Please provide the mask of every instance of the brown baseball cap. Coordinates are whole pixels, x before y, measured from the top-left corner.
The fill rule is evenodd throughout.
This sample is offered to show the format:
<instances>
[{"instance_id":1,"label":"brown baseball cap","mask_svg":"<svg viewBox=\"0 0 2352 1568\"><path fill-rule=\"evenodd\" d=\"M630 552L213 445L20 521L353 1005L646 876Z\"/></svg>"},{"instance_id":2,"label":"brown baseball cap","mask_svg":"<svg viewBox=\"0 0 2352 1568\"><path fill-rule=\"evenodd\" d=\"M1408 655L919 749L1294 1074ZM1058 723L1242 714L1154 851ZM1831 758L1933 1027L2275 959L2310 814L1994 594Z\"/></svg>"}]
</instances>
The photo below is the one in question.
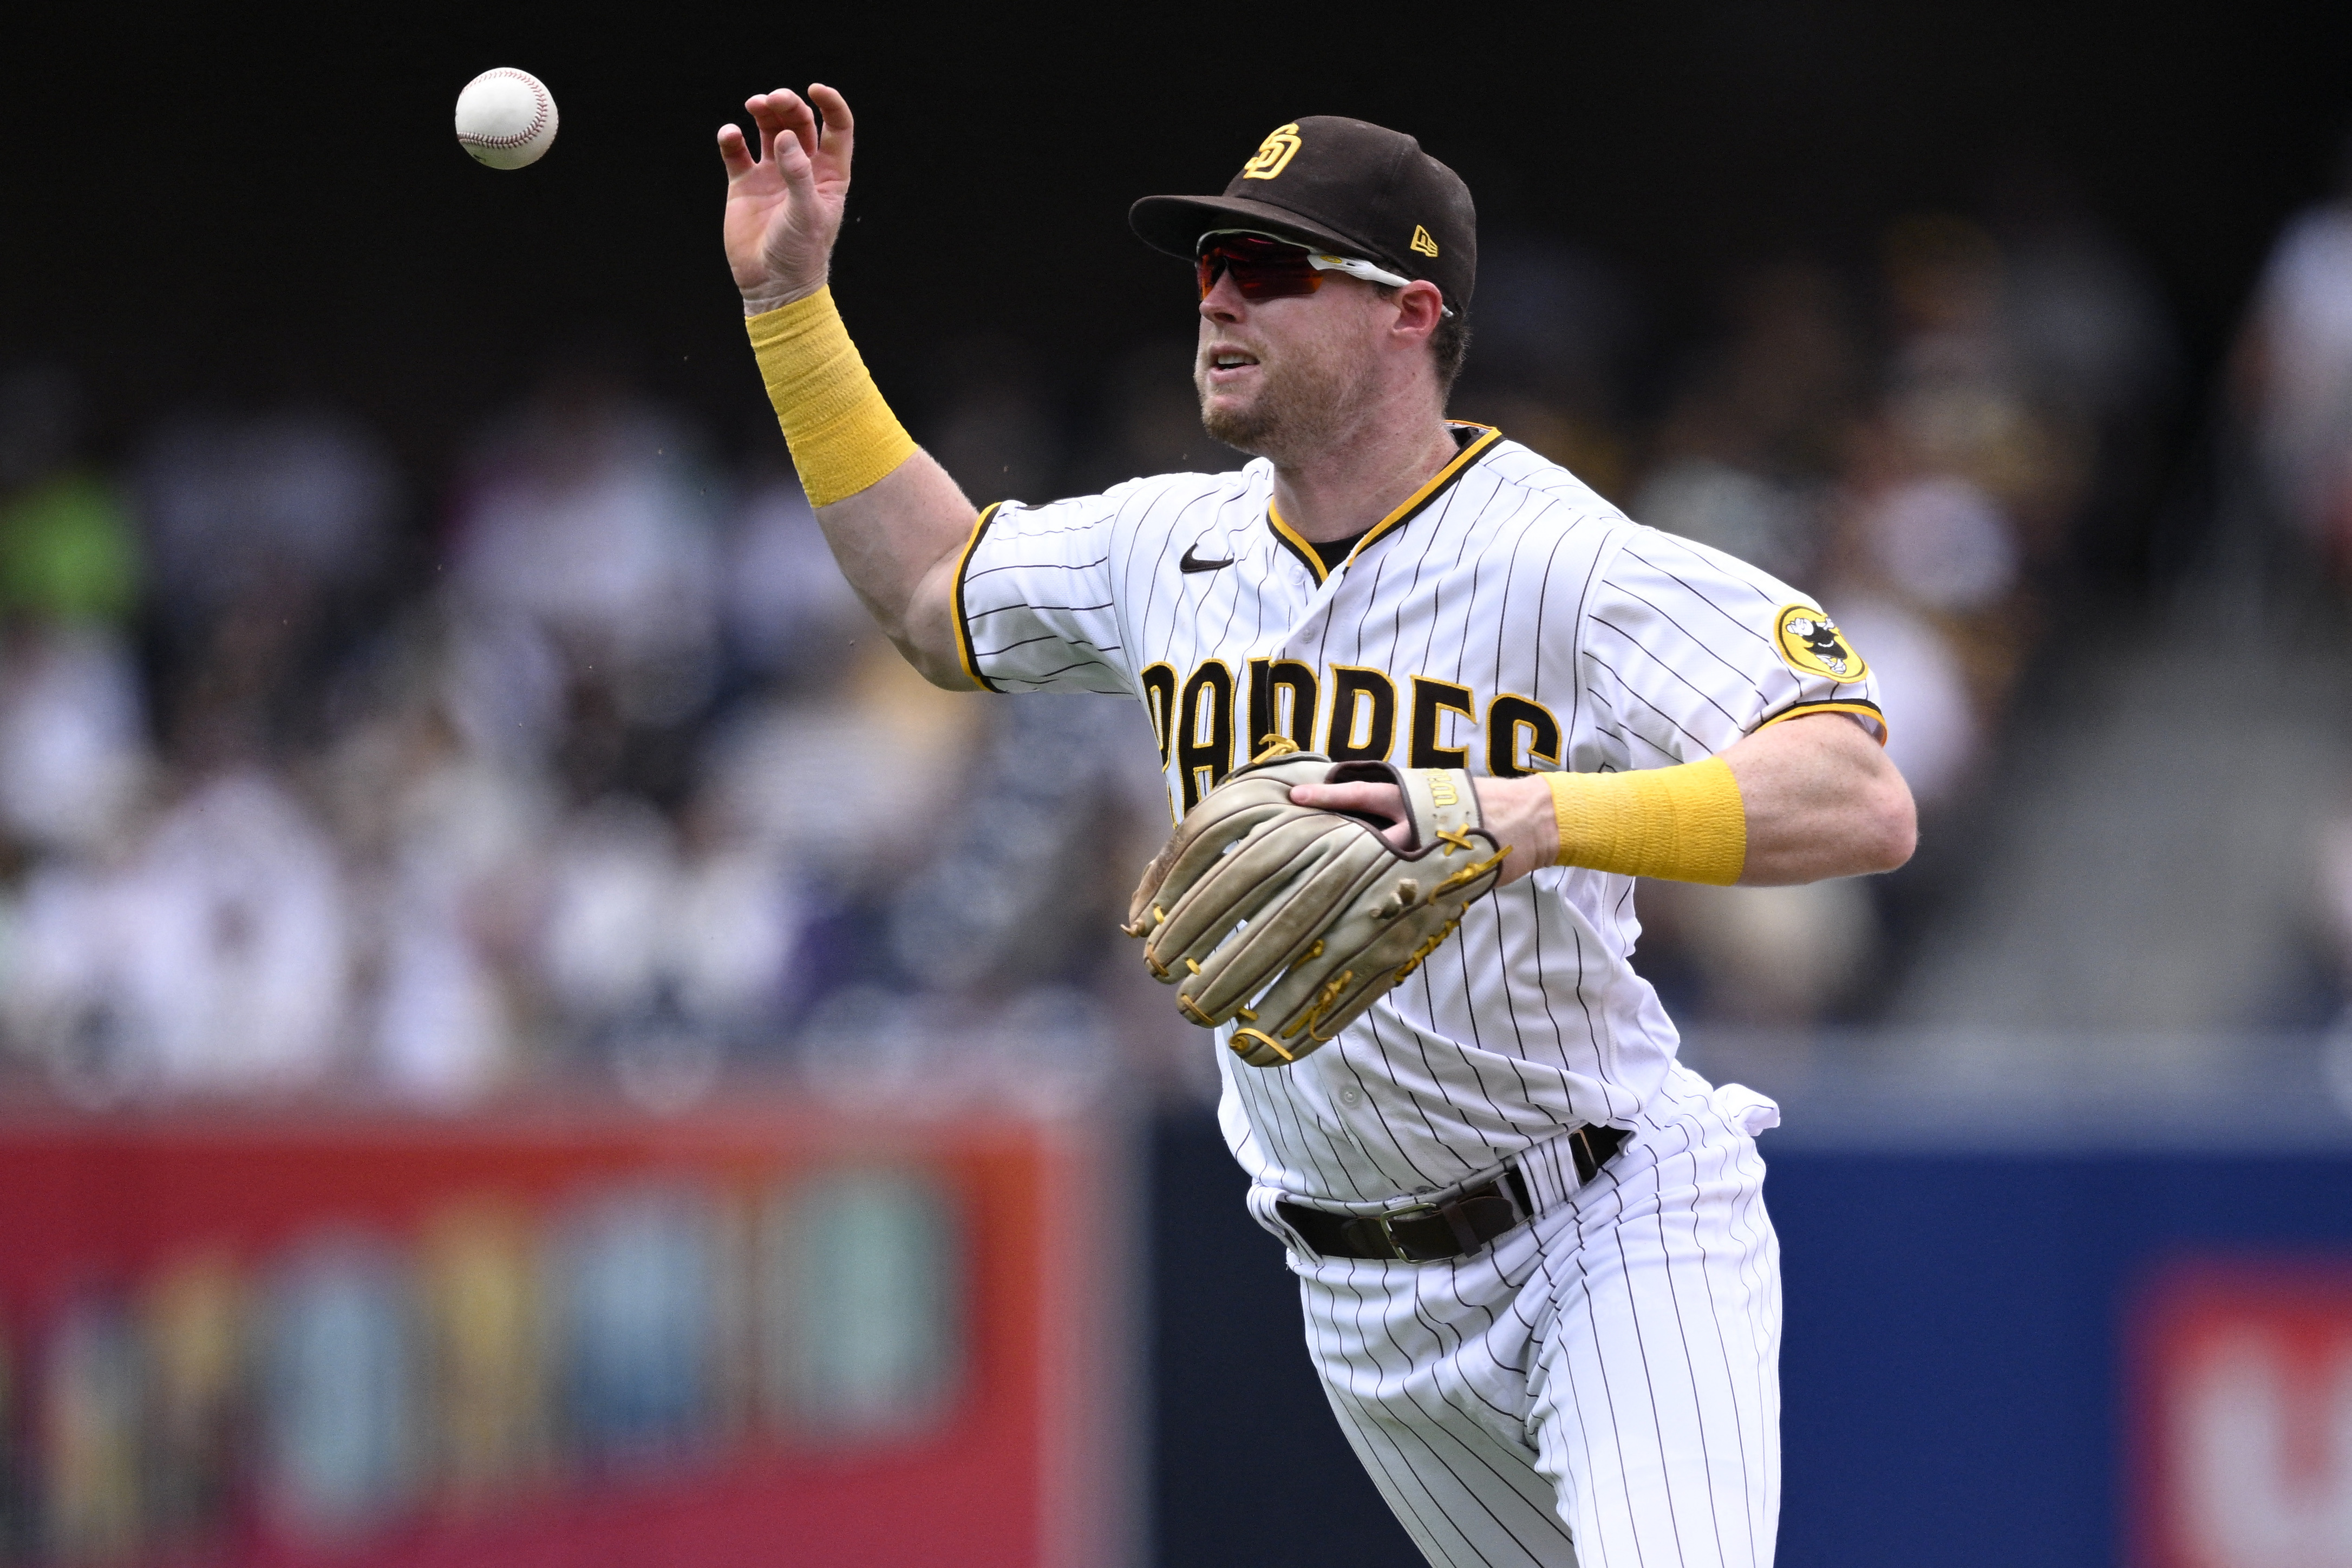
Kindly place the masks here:
<instances>
[{"instance_id":1,"label":"brown baseball cap","mask_svg":"<svg viewBox=\"0 0 2352 1568\"><path fill-rule=\"evenodd\" d=\"M1396 274L1436 283L1451 310L1465 311L1474 289L1476 255L1475 210L1466 185L1452 169L1423 152L1414 138L1363 121L1336 116L1311 116L1278 127L1266 137L1220 196L1155 195L1139 199L1130 209L1130 225L1145 244L1190 260L1202 234L1227 227L1256 230L1334 253L1375 261Z\"/></svg>"}]
</instances>

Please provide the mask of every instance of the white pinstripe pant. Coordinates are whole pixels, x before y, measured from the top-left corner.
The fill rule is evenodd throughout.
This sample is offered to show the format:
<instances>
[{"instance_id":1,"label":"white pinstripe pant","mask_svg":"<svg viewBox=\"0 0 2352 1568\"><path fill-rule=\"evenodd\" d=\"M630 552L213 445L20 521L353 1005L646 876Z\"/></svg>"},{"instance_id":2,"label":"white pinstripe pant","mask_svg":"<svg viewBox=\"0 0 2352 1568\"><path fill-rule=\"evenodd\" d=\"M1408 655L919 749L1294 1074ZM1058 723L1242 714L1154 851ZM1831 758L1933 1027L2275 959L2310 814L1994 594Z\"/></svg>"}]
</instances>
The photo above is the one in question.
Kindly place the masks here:
<instances>
[{"instance_id":1,"label":"white pinstripe pant","mask_svg":"<svg viewBox=\"0 0 2352 1568\"><path fill-rule=\"evenodd\" d=\"M1773 1558L1780 1489L1778 1352L1781 1329L1778 1245L1760 1197L1764 1168L1748 1128L1772 1124L1770 1103L1735 1084L1717 1090L1678 1067L1620 1154L1582 1191L1547 1197L1540 1161L1524 1162L1541 1216L1469 1260L1430 1264L1290 1258L1301 1278L1309 1349L1343 1429L1381 1490L1430 1562L1444 1568L1768 1568Z\"/></svg>"}]
</instances>

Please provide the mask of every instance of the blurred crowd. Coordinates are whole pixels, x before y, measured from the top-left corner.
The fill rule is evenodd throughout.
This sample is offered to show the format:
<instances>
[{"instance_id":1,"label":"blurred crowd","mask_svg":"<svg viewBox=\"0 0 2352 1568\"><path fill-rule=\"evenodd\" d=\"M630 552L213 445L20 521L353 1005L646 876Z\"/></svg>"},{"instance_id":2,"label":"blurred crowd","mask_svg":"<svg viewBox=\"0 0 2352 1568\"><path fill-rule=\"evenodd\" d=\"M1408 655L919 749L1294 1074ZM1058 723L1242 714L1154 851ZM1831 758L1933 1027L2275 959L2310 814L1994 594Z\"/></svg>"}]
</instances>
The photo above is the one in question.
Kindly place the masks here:
<instances>
[{"instance_id":1,"label":"blurred crowd","mask_svg":"<svg viewBox=\"0 0 2352 1568\"><path fill-rule=\"evenodd\" d=\"M1482 279L1472 364L1456 404L1574 468L1641 521L1722 548L1818 596L1871 665L1891 721L1889 748L1920 802L1923 853L1896 876L1769 889L1645 884L1642 966L1684 1020L1756 1026L1867 1021L1886 1000L1931 911L1964 875L1981 789L2015 714L2034 697L2033 677L2111 585L2118 546L2163 479L2159 449L2180 388L2180 351L2160 294L2144 265L2050 178L2022 174L2000 182L1980 215L1914 215L1886 227L1867 264L1841 268L1802 260L1749 268L1726 282L1707 329L1667 363L1644 364L1627 289L1588 258L1506 250Z\"/></svg>"},{"instance_id":2,"label":"blurred crowd","mask_svg":"<svg viewBox=\"0 0 2352 1568\"><path fill-rule=\"evenodd\" d=\"M776 440L730 461L688 420L609 377L564 374L496 420L451 474L404 472L379 435L328 406L189 413L97 460L69 373L24 366L0 379L0 1028L18 1065L77 1100L341 1089L464 1105L519 1082L606 1076L651 1106L689 1104L730 1070L766 1066L852 1092L936 1091L946 1081L1087 1088L1135 1019L1168 1012L1112 929L1129 881L1167 820L1141 715L1108 698L993 701L935 690L907 670L839 579ZM1906 217L1858 263L1793 260L1739 271L1697 321L1668 318L1603 259L1562 244L1490 239L1455 409L1567 463L1640 521L1730 550L1820 597L1876 670L1930 849L1897 878L1780 889L1644 889L1645 965L1683 1017L1765 1024L1865 1018L1954 865L1949 852L2008 723L2155 491L2181 384L2180 349L2147 268L2050 180L2013 179L1975 214ZM1180 339L1113 361L1099 386L1068 387L1003 342L951 347L900 399L920 436L979 500L1075 493L1142 472L1231 463L1198 429ZM2273 425L2318 530L2338 528L2310 452L2342 453L2352 218L2331 207L2289 236L2268 289L2264 396L2299 401ZM1206 1057L1181 1027L1150 1034L1151 1073L1197 1086Z\"/></svg>"},{"instance_id":3,"label":"blurred crowd","mask_svg":"<svg viewBox=\"0 0 2352 1568\"><path fill-rule=\"evenodd\" d=\"M655 1107L690 1103L731 1063L824 1068L815 1035L848 1027L872 1043L852 1077L933 1083L922 1062L945 1026L1003 1042L995 1060L960 1051L961 1072L1066 1081L1093 1070L1099 927L1047 892L1101 881L1136 813L1136 790L1107 761L1036 778L1023 752L1116 758L1093 734L1126 714L1099 701L1007 712L926 686L877 635L838 575L789 470L727 471L685 426L610 382L564 377L488 430L450 487L446 528L419 527L419 489L369 430L318 408L171 421L110 470L83 460L70 381L36 370L9 377L0 409L0 875L5 875L0 1027L70 1098L101 1103L161 1090L247 1094L342 1089L458 1105L516 1082L605 1071Z\"/></svg>"},{"instance_id":4,"label":"blurred crowd","mask_svg":"<svg viewBox=\"0 0 2352 1568\"><path fill-rule=\"evenodd\" d=\"M1979 221L1947 214L1904 218L1882 236L1875 276L1860 289L1822 268L1791 265L1755 271L1734 287L1721 339L1673 392L1650 437L1627 502L1639 521L1720 546L1818 595L1873 667L1890 721L1889 750L1919 801L1923 853L1895 878L1720 892L1660 887L1644 908L1687 962L1694 1012L1724 1022L1773 1026L1865 1018L1888 992L1927 913L1966 868L1973 804L2011 721L2069 637L2095 629L2118 545L2161 484L2160 443L2179 388L2179 351L2158 290L2139 260L2043 182L2019 178Z\"/></svg>"}]
</instances>

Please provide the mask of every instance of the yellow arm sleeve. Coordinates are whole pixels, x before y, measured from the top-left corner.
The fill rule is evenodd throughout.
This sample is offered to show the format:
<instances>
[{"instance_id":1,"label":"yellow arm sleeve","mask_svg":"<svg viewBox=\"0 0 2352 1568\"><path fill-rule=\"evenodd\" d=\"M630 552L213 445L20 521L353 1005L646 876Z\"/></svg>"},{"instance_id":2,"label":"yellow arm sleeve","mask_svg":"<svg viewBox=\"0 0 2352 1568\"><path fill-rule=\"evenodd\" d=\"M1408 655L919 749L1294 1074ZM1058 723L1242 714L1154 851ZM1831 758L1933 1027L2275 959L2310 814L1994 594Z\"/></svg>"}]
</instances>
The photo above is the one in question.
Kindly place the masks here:
<instances>
[{"instance_id":1,"label":"yellow arm sleeve","mask_svg":"<svg viewBox=\"0 0 2352 1568\"><path fill-rule=\"evenodd\" d=\"M811 504L821 507L857 493L894 471L917 447L883 398L847 333L828 289L747 320L747 327L770 396Z\"/></svg>"},{"instance_id":2,"label":"yellow arm sleeve","mask_svg":"<svg viewBox=\"0 0 2352 1568\"><path fill-rule=\"evenodd\" d=\"M1612 773L1546 773L1552 795L1560 846L1555 863L1643 877L1722 885L1736 883L1745 865L1747 837L1744 805L1729 765L1717 757L1667 768Z\"/></svg>"}]
</instances>

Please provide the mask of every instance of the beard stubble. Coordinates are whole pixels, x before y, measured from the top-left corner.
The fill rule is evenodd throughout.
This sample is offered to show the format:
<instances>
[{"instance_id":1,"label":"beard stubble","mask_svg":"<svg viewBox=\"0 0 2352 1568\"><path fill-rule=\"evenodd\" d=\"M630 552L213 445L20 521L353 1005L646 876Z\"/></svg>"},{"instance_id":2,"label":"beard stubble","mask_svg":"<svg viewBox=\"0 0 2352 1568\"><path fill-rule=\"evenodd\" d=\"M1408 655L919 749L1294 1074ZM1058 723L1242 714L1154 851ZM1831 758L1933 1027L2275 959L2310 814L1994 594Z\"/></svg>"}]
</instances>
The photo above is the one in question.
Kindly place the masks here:
<instances>
[{"instance_id":1,"label":"beard stubble","mask_svg":"<svg viewBox=\"0 0 2352 1568\"><path fill-rule=\"evenodd\" d=\"M1195 384L1205 433L1225 445L1286 466L1332 447L1358 416L1353 405L1368 369L1332 343L1293 349L1272 363L1260 356L1261 384L1257 395L1241 407L1213 408L1209 403L1206 362L1196 355Z\"/></svg>"}]
</instances>

